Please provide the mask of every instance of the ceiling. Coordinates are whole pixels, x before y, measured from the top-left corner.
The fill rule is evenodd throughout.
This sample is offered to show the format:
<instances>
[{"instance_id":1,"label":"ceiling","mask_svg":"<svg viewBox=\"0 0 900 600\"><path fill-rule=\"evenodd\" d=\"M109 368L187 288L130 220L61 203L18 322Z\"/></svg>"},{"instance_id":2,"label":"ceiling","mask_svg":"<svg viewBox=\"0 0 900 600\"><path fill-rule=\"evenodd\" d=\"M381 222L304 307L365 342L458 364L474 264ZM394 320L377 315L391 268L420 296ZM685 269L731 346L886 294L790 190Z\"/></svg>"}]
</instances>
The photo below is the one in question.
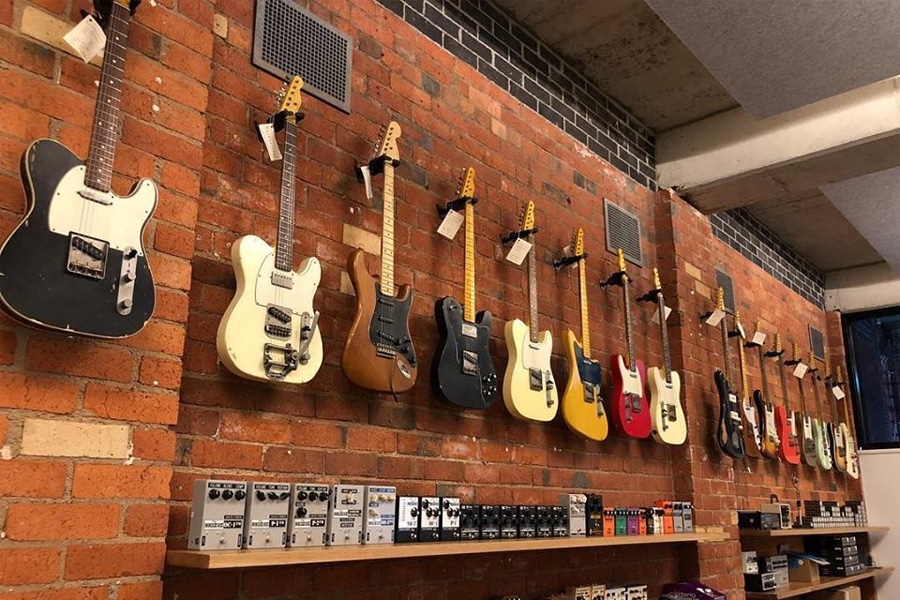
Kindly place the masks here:
<instances>
[{"instance_id":1,"label":"ceiling","mask_svg":"<svg viewBox=\"0 0 900 600\"><path fill-rule=\"evenodd\" d=\"M860 4L843 0L798 0L749 4L740 0L495 0L501 7L659 134L740 107L756 118L769 117L900 73L900 45L895 40L900 28L900 1L872 0ZM872 233L856 227L819 187L891 167L900 162L896 140L881 140L866 147L814 158L811 165L788 165L685 195L701 211L723 206L742 206L824 272L884 262L884 242L875 243ZM843 188L843 196L864 197L865 189Z\"/></svg>"}]
</instances>

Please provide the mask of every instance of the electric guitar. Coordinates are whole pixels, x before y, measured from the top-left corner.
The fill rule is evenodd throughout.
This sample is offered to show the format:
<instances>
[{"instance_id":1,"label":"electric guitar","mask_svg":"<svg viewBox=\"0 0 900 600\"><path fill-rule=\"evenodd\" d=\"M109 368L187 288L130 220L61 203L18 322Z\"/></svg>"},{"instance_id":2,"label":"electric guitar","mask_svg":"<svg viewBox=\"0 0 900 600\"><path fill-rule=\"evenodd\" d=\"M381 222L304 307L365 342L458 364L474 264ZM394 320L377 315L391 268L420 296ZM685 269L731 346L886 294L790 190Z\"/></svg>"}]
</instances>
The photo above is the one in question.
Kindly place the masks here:
<instances>
[{"instance_id":1,"label":"electric guitar","mask_svg":"<svg viewBox=\"0 0 900 600\"><path fill-rule=\"evenodd\" d=\"M464 305L449 296L438 300L435 305L435 316L441 336L432 366L432 383L441 396L451 403L465 408L484 409L492 406L497 390L497 380L489 350L492 316L488 311L475 312L475 236L474 232L475 174L474 169L470 167L462 171L456 203L465 203L465 254Z\"/></svg>"},{"instance_id":2,"label":"electric guitar","mask_svg":"<svg viewBox=\"0 0 900 600\"><path fill-rule=\"evenodd\" d=\"M157 186L150 179L140 179L125 198L118 196L110 190L120 123L120 102L131 11L139 1L113 0L99 19L106 25L107 36L88 154L84 163L66 147L47 138L33 142L22 156L20 168L28 203L26 214L0 249L0 304L13 318L28 325L72 335L120 339L138 333L152 316L155 303L154 282L142 243L142 234L157 204Z\"/></svg>"},{"instance_id":3,"label":"electric guitar","mask_svg":"<svg viewBox=\"0 0 900 600\"><path fill-rule=\"evenodd\" d=\"M834 469L845 474L847 470L847 429L845 424L840 422L838 406L836 400L833 396L833 378L831 370L830 362L825 361L825 374L823 380L826 396L832 396L832 416L833 422L828 424L828 429L833 450L833 455Z\"/></svg>"},{"instance_id":4,"label":"electric guitar","mask_svg":"<svg viewBox=\"0 0 900 600\"><path fill-rule=\"evenodd\" d=\"M769 354L774 357L779 357L779 376L784 404L775 408L776 427L781 444L779 448L779 457L787 463L796 465L800 464L800 442L797 430L796 413L790 409L789 400L789 393L785 373L786 363L782 347L780 334L775 333L774 349Z\"/></svg>"},{"instance_id":5,"label":"electric guitar","mask_svg":"<svg viewBox=\"0 0 900 600\"><path fill-rule=\"evenodd\" d=\"M303 118L300 114L302 79L294 76L285 94L277 119L284 122L285 148L283 161L277 237L274 249L257 235L244 235L233 244L231 253L237 285L235 294L220 322L217 335L217 349L220 360L232 372L239 376L255 380L305 383L314 377L323 362L322 338L318 327L319 312L313 310L313 299L321 279L321 266L315 257L304 259L297 271L293 271L294 212L298 121Z\"/></svg>"},{"instance_id":6,"label":"electric guitar","mask_svg":"<svg viewBox=\"0 0 900 600\"><path fill-rule=\"evenodd\" d=\"M578 262L581 327L582 340L580 344L573 330L566 329L563 334L563 339L569 376L562 400L561 410L565 422L571 430L589 439L601 441L607 438L609 427L608 419L600 393L601 377L601 364L591 358L591 343L589 325L587 285L584 246L584 232L582 228L577 228L572 244L573 256Z\"/></svg>"},{"instance_id":7,"label":"electric guitar","mask_svg":"<svg viewBox=\"0 0 900 600\"><path fill-rule=\"evenodd\" d=\"M618 256L618 270L602 285L617 285L622 286L625 318L626 346L626 355L615 354L611 355L611 370L613 382L613 392L610 403L614 424L630 437L641 438L649 437L652 429L649 406L643 385L645 378L645 367L643 361L636 358L630 302L630 279L626 271L626 264L623 251L620 247L617 252Z\"/></svg>"},{"instance_id":8,"label":"electric guitar","mask_svg":"<svg viewBox=\"0 0 900 600\"><path fill-rule=\"evenodd\" d=\"M716 370L714 377L719 397L719 413L717 429L717 441L721 450L732 458L739 459L745 457L745 449L740 405L732 386L733 376L727 320L725 315L720 323L722 337L725 368L725 374L720 370ZM724 312L724 290L720 286L717 290L716 310Z\"/></svg>"},{"instance_id":9,"label":"electric guitar","mask_svg":"<svg viewBox=\"0 0 900 600\"><path fill-rule=\"evenodd\" d=\"M375 155L368 164L357 168L357 173L366 184L367 196L371 197L370 176L384 173L381 268L380 277L371 276L365 264L365 252L358 248L349 255L347 268L357 299L356 313L348 334L342 356L342 367L348 379L360 387L381 392L402 393L413 387L417 377L417 360L408 327L408 322L413 296L411 287L407 284L399 286L395 295L394 278L394 171L399 162L397 139L401 136L401 127L391 120L376 145Z\"/></svg>"},{"instance_id":10,"label":"electric guitar","mask_svg":"<svg viewBox=\"0 0 900 600\"><path fill-rule=\"evenodd\" d=\"M843 399L845 408L845 422L841 424L845 430L844 434L846 439L847 474L854 479L859 479L859 461L858 450L855 439L852 434L855 429L852 410L849 405L849 401L845 395ZM839 364L837 367L837 377L832 386L843 394L842 386L844 381L843 374L843 366Z\"/></svg>"},{"instance_id":11,"label":"electric guitar","mask_svg":"<svg viewBox=\"0 0 900 600\"><path fill-rule=\"evenodd\" d=\"M809 371L812 373L813 391L815 400L818 419L813 419L813 431L816 448L816 461L819 467L824 470L830 470L833 466L832 443L829 437L833 438L833 434L829 434L830 424L826 423L822 410L818 382L818 369L816 359L811 351L809 357L810 367Z\"/></svg>"},{"instance_id":12,"label":"electric guitar","mask_svg":"<svg viewBox=\"0 0 900 600\"><path fill-rule=\"evenodd\" d=\"M803 384L803 377L797 377L798 385L801 401L801 433L800 437L802 454L804 462L810 466L817 466L816 451L816 444L813 429L813 420L806 409L805 402L805 390ZM784 363L788 366L795 366L801 363L799 347L797 342L792 342L793 355L792 360Z\"/></svg>"},{"instance_id":13,"label":"electric guitar","mask_svg":"<svg viewBox=\"0 0 900 600\"><path fill-rule=\"evenodd\" d=\"M775 415L776 411L769 392L766 368L765 354L761 344L756 344L749 342L746 347L756 347L758 351L761 377L762 381L762 390L754 390L753 400L761 416L761 431L762 441L761 454L767 458L777 460L780 441L776 425ZM755 330L758 334L760 330L760 324L757 320Z\"/></svg>"},{"instance_id":14,"label":"electric guitar","mask_svg":"<svg viewBox=\"0 0 900 600\"><path fill-rule=\"evenodd\" d=\"M744 437L745 454L749 457L756 458L761 455L762 443L762 433L760 425L762 414L751 400L751 395L748 382L744 345L743 329L741 324L740 311L734 311L734 330L730 335L738 340L739 363L741 376L741 403L743 423L742 433Z\"/></svg>"},{"instance_id":15,"label":"electric guitar","mask_svg":"<svg viewBox=\"0 0 900 600\"><path fill-rule=\"evenodd\" d=\"M509 412L518 418L544 422L551 421L559 411L558 393L550 364L553 342L550 331L539 332L538 324L536 250L532 247L528 255L529 321L527 325L519 319L506 322L504 331L508 354L508 361L503 383L503 400ZM534 236L534 203L529 201L523 216L520 231L527 231L527 241L533 244Z\"/></svg>"},{"instance_id":16,"label":"electric guitar","mask_svg":"<svg viewBox=\"0 0 900 600\"><path fill-rule=\"evenodd\" d=\"M658 269L654 268L654 289L643 298L657 302L663 352L663 367L650 367L647 372L647 384L649 389L651 422L652 426L651 435L656 442L673 445L679 445L685 443L687 432L686 422L681 402L681 384L679 372L672 370L667 329L665 301L659 277Z\"/></svg>"}]
</instances>

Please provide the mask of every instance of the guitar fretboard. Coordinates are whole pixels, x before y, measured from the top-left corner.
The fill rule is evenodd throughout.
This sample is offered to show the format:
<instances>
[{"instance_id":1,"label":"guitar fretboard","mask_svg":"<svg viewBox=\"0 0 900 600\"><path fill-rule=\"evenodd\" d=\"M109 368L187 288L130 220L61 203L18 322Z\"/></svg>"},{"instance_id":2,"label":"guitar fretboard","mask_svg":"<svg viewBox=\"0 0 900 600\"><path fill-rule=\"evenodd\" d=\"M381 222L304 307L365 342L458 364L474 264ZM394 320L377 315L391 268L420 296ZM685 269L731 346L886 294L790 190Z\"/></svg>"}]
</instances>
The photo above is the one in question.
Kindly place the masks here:
<instances>
[{"instance_id":1,"label":"guitar fretboard","mask_svg":"<svg viewBox=\"0 0 900 600\"><path fill-rule=\"evenodd\" d=\"M785 410L790 414L791 410L789 406L789 394L788 387L786 382L785 367L786 367L784 357L782 357L779 362L779 374L783 397Z\"/></svg>"},{"instance_id":2,"label":"guitar fretboard","mask_svg":"<svg viewBox=\"0 0 900 600\"><path fill-rule=\"evenodd\" d=\"M663 352L665 377L666 383L671 383L671 375L672 371L670 351L666 320L665 299L661 289L658 295L658 308Z\"/></svg>"},{"instance_id":3,"label":"guitar fretboard","mask_svg":"<svg viewBox=\"0 0 900 600\"><path fill-rule=\"evenodd\" d=\"M767 378L766 369L765 353L761 344L758 349L760 360L760 370L762 381L762 386L764 398L767 403L771 401L769 393L768 382Z\"/></svg>"},{"instance_id":4,"label":"guitar fretboard","mask_svg":"<svg viewBox=\"0 0 900 600\"><path fill-rule=\"evenodd\" d=\"M120 126L120 103L129 25L129 9L115 1L111 5L98 94L95 110L89 149L86 164L85 184L89 187L104 192L110 192L113 166Z\"/></svg>"},{"instance_id":5,"label":"guitar fretboard","mask_svg":"<svg viewBox=\"0 0 900 600\"><path fill-rule=\"evenodd\" d=\"M534 244L534 235L529 233L527 241L533 245L528 254L529 303L529 321L530 339L534 344L539 342L538 314L537 297L536 251Z\"/></svg>"},{"instance_id":6,"label":"guitar fretboard","mask_svg":"<svg viewBox=\"0 0 900 600\"><path fill-rule=\"evenodd\" d=\"M730 347L727 324L727 315L722 318L720 325L723 343L723 348L725 363L725 373L727 381L731 384L735 381L733 378L733 370L729 345Z\"/></svg>"},{"instance_id":7,"label":"guitar fretboard","mask_svg":"<svg viewBox=\"0 0 900 600\"><path fill-rule=\"evenodd\" d=\"M636 370L635 357L635 346L633 334L633 327L630 301L630 280L627 274L622 273L622 282L624 293L624 299L625 319L626 331L627 353L628 366L631 371Z\"/></svg>"},{"instance_id":8,"label":"guitar fretboard","mask_svg":"<svg viewBox=\"0 0 900 600\"><path fill-rule=\"evenodd\" d=\"M471 202L467 202L465 209L465 269L464 292L464 320L471 323L475 321L475 247L474 224L474 208Z\"/></svg>"},{"instance_id":9,"label":"guitar fretboard","mask_svg":"<svg viewBox=\"0 0 900 600\"><path fill-rule=\"evenodd\" d=\"M382 294L389 296L394 296L394 183L394 165L389 157L385 157L384 161L383 222L381 268L380 286Z\"/></svg>"},{"instance_id":10,"label":"guitar fretboard","mask_svg":"<svg viewBox=\"0 0 900 600\"><path fill-rule=\"evenodd\" d=\"M743 400L747 401L750 397L745 354L742 336L739 333L737 337L738 341L739 355L739 360L741 372L742 396Z\"/></svg>"},{"instance_id":11,"label":"guitar fretboard","mask_svg":"<svg viewBox=\"0 0 900 600\"><path fill-rule=\"evenodd\" d=\"M591 346L589 326L588 297L587 296L588 292L586 280L586 273L585 260L581 259L578 264L579 274L580 313L581 319L582 344L584 357L589 360L591 353Z\"/></svg>"},{"instance_id":12,"label":"guitar fretboard","mask_svg":"<svg viewBox=\"0 0 900 600\"><path fill-rule=\"evenodd\" d=\"M286 118L285 129L285 149L282 168L281 190L279 208L278 231L275 253L275 265L277 269L284 271L291 271L293 267L292 253L293 249L294 210L295 198L297 127L294 117L290 115Z\"/></svg>"}]
</instances>

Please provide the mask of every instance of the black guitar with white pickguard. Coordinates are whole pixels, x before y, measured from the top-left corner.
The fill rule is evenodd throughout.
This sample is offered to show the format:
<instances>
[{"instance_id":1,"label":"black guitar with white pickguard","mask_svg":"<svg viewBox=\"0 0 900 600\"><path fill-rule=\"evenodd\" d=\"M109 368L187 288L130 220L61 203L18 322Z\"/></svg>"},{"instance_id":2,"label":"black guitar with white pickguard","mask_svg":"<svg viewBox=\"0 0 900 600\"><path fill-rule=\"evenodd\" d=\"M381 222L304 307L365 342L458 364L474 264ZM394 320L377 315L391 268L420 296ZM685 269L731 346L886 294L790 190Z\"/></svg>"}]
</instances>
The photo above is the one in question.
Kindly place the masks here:
<instances>
[{"instance_id":1,"label":"black guitar with white pickguard","mask_svg":"<svg viewBox=\"0 0 900 600\"><path fill-rule=\"evenodd\" d=\"M29 203L25 216L0 249L0 305L17 320L30 325L63 333L105 338L123 338L139 332L152 315L155 303L154 283L142 244L142 233L157 204L157 187L150 179L140 179L127 197L119 197L111 191L112 170L120 124L119 108L130 13L140 0L96 1L107 35L88 158L83 162L66 147L50 139L33 141L22 157L21 172Z\"/></svg>"}]
</instances>

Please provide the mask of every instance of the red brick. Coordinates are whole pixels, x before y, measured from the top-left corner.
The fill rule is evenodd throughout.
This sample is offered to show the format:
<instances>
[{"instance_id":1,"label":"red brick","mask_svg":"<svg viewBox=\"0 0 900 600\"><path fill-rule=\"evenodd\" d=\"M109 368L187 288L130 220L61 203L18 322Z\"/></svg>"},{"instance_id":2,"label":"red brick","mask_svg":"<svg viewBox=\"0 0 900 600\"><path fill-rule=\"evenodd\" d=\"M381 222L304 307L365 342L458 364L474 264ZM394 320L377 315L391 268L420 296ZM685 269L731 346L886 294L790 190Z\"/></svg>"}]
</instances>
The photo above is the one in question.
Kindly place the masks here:
<instances>
[{"instance_id":1,"label":"red brick","mask_svg":"<svg viewBox=\"0 0 900 600\"><path fill-rule=\"evenodd\" d=\"M125 79L133 84L144 88L151 92L160 94L201 112L205 111L208 97L208 88L201 83L184 74L166 67L159 62L131 52L126 63Z\"/></svg>"},{"instance_id":2,"label":"red brick","mask_svg":"<svg viewBox=\"0 0 900 600\"><path fill-rule=\"evenodd\" d=\"M154 239L154 248L158 251L184 258L189 258L193 255L194 249L194 236L192 232L163 223L158 223L156 233Z\"/></svg>"},{"instance_id":3,"label":"red brick","mask_svg":"<svg viewBox=\"0 0 900 600\"><path fill-rule=\"evenodd\" d=\"M56 378L37 376L28 376L13 372L3 371L0 375L0 407L20 409L38 410L60 414L72 412L75 407L78 394L78 386L74 382Z\"/></svg>"},{"instance_id":4,"label":"red brick","mask_svg":"<svg viewBox=\"0 0 900 600\"><path fill-rule=\"evenodd\" d=\"M9 135L20 138L28 142L41 137L47 137L50 132L50 117L35 112L35 111L11 102L2 101L0 107L5 118L4 131ZM18 204L14 207L9 207L18 209ZM14 199L18 202L18 197Z\"/></svg>"},{"instance_id":5,"label":"red brick","mask_svg":"<svg viewBox=\"0 0 900 600\"><path fill-rule=\"evenodd\" d=\"M49 588L45 588L38 591L26 592L13 592L0 595L3 600L106 600L108 597L107 587L78 587L76 588L63 588L57 589Z\"/></svg>"},{"instance_id":6,"label":"red brick","mask_svg":"<svg viewBox=\"0 0 900 600\"><path fill-rule=\"evenodd\" d=\"M120 506L112 504L14 504L9 506L6 521L6 532L8 539L20 541L36 541L86 539L106 539L116 537L119 529Z\"/></svg>"},{"instance_id":7,"label":"red brick","mask_svg":"<svg viewBox=\"0 0 900 600\"><path fill-rule=\"evenodd\" d=\"M347 446L348 449L366 450L382 453L392 453L397 451L397 435L395 431L381 428L377 428L358 426L352 426L348 429Z\"/></svg>"},{"instance_id":8,"label":"red brick","mask_svg":"<svg viewBox=\"0 0 900 600\"><path fill-rule=\"evenodd\" d=\"M180 384L182 371L182 367L180 358L171 358L156 356L143 356L140 361L139 374L139 380L143 385L154 386L166 389L177 390Z\"/></svg>"},{"instance_id":9,"label":"red brick","mask_svg":"<svg viewBox=\"0 0 900 600\"><path fill-rule=\"evenodd\" d=\"M318 475L324 472L325 466L325 451L295 448L270 447L266 449L264 460L264 470L277 472L300 473L308 473Z\"/></svg>"},{"instance_id":10,"label":"red brick","mask_svg":"<svg viewBox=\"0 0 900 600\"><path fill-rule=\"evenodd\" d=\"M176 394L161 390L157 392L142 392L90 383L86 388L84 402L84 408L95 415L111 419L152 423L173 424L177 421L178 407L178 398Z\"/></svg>"},{"instance_id":11,"label":"red brick","mask_svg":"<svg viewBox=\"0 0 900 600\"><path fill-rule=\"evenodd\" d=\"M210 83L212 70L209 56L205 56L179 44L170 43L166 49L162 56L162 63L183 73L189 75L201 83ZM210 22L209 27L212 28L212 15L210 10ZM193 4L198 5L203 4L195 0L193 0Z\"/></svg>"},{"instance_id":12,"label":"red brick","mask_svg":"<svg viewBox=\"0 0 900 600\"><path fill-rule=\"evenodd\" d=\"M169 484L171 477L171 468L154 466L77 463L75 467L71 494L75 498L138 498L167 499L169 495Z\"/></svg>"},{"instance_id":13,"label":"red brick","mask_svg":"<svg viewBox=\"0 0 900 600\"><path fill-rule=\"evenodd\" d=\"M191 264L183 259L178 258L154 252L148 252L147 255L152 268L156 284L178 290L186 290L190 289Z\"/></svg>"},{"instance_id":14,"label":"red brick","mask_svg":"<svg viewBox=\"0 0 900 600\"><path fill-rule=\"evenodd\" d=\"M343 448L346 444L345 440L347 435L346 427L329 423L305 421L296 421L291 424L292 430L292 436L291 441L295 446L312 447L337 448Z\"/></svg>"},{"instance_id":15,"label":"red brick","mask_svg":"<svg viewBox=\"0 0 900 600\"><path fill-rule=\"evenodd\" d=\"M94 341L57 338L31 337L28 341L26 353L26 367L31 370L50 372L124 382L131 381L135 357L127 349L113 346L100 346Z\"/></svg>"},{"instance_id":16,"label":"red brick","mask_svg":"<svg viewBox=\"0 0 900 600\"><path fill-rule=\"evenodd\" d=\"M180 434L188 434L196 436L213 436L218 432L220 421L220 412L216 410L211 410L195 407L182 403L179 409L179 416L178 421L175 427L176 432Z\"/></svg>"},{"instance_id":17,"label":"red brick","mask_svg":"<svg viewBox=\"0 0 900 600\"><path fill-rule=\"evenodd\" d=\"M32 39L17 35L9 31L0 30L0 60L13 64L30 72L39 74L45 77L52 77L55 62L55 52Z\"/></svg>"},{"instance_id":18,"label":"red brick","mask_svg":"<svg viewBox=\"0 0 900 600\"><path fill-rule=\"evenodd\" d=\"M223 415L218 433L222 439L257 442L271 444L283 444L289 442L291 438L290 422L286 419L261 417L257 415L231 411L227 411Z\"/></svg>"},{"instance_id":19,"label":"red brick","mask_svg":"<svg viewBox=\"0 0 900 600\"><path fill-rule=\"evenodd\" d=\"M225 468L230 469L262 469L263 446L259 445L218 442L210 440L194 440L191 447L191 465L197 467Z\"/></svg>"},{"instance_id":20,"label":"red brick","mask_svg":"<svg viewBox=\"0 0 900 600\"><path fill-rule=\"evenodd\" d=\"M28 461L20 460L0 460L0 497L47 498L61 498L66 486L67 470L66 464L46 461Z\"/></svg>"},{"instance_id":21,"label":"red brick","mask_svg":"<svg viewBox=\"0 0 900 600\"><path fill-rule=\"evenodd\" d=\"M164 220L187 227L192 228L196 225L198 212L198 201L195 197L186 196L164 186L160 191L157 207L155 214L156 218L160 220Z\"/></svg>"},{"instance_id":22,"label":"red brick","mask_svg":"<svg viewBox=\"0 0 900 600\"><path fill-rule=\"evenodd\" d=\"M189 169L177 163L165 162L163 169L163 173L161 183L167 187L179 193L189 196L197 196L200 192L200 175L194 170ZM193 243L190 248L193 249Z\"/></svg>"},{"instance_id":23,"label":"red brick","mask_svg":"<svg viewBox=\"0 0 900 600\"><path fill-rule=\"evenodd\" d=\"M129 536L136 537L165 537L167 529L169 516L169 507L165 504L137 504L128 507L124 523L124 533Z\"/></svg>"},{"instance_id":24,"label":"red brick","mask_svg":"<svg viewBox=\"0 0 900 600\"><path fill-rule=\"evenodd\" d=\"M175 455L176 438L175 433L167 429L159 428L134 428L132 440L133 446L132 453L134 457L144 460L161 461L171 463Z\"/></svg>"},{"instance_id":25,"label":"red brick","mask_svg":"<svg viewBox=\"0 0 900 600\"><path fill-rule=\"evenodd\" d=\"M181 325L157 320L151 320L140 333L121 342L132 347L150 351L165 353L174 356L179 356L183 353L184 337L184 329Z\"/></svg>"},{"instance_id":26,"label":"red brick","mask_svg":"<svg viewBox=\"0 0 900 600\"><path fill-rule=\"evenodd\" d=\"M156 305L154 314L157 318L180 322L186 321L188 312L189 301L186 293L182 291L159 287L157 287Z\"/></svg>"},{"instance_id":27,"label":"red brick","mask_svg":"<svg viewBox=\"0 0 900 600\"><path fill-rule=\"evenodd\" d=\"M69 580L80 580L162 574L166 548L164 543L136 543L134 544L99 544L70 546L67 551L64 579Z\"/></svg>"},{"instance_id":28,"label":"red brick","mask_svg":"<svg viewBox=\"0 0 900 600\"><path fill-rule=\"evenodd\" d=\"M58 578L60 566L60 548L40 547L16 548L5 547L0 549L0 585L19 585L48 583L54 581Z\"/></svg>"}]
</instances>

